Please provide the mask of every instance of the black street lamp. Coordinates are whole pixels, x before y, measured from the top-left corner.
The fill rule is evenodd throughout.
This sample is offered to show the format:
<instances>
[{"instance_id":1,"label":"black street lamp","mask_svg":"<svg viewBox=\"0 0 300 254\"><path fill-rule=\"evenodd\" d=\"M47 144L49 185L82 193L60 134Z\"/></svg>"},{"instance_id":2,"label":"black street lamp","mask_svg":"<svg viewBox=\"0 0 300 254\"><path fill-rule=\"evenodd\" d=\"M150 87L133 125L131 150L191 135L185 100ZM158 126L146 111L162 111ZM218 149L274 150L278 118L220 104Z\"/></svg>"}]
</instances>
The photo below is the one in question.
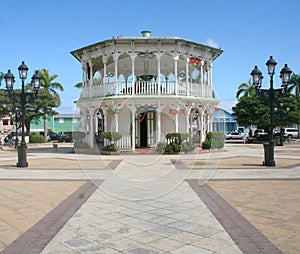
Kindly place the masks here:
<instances>
[{"instance_id":1,"label":"black street lamp","mask_svg":"<svg viewBox=\"0 0 300 254\"><path fill-rule=\"evenodd\" d=\"M264 165L269 166L275 166L274 153L274 140L273 133L274 125L273 121L274 115L274 108L275 94L279 92L279 95L283 95L286 93L288 85L290 81L290 76L292 72L286 63L283 68L280 72L280 77L282 80L282 84L281 88L275 89L273 87L273 77L275 73L275 67L277 63L271 55L266 64L268 68L268 73L270 77L270 89L261 89L263 77L261 71L256 67L252 70L251 75L253 79L253 85L255 86L257 94L265 98L266 97L268 98L270 105L270 125L268 137L268 144L264 144L265 158Z\"/></svg>"},{"instance_id":2,"label":"black street lamp","mask_svg":"<svg viewBox=\"0 0 300 254\"><path fill-rule=\"evenodd\" d=\"M25 92L25 81L27 78L27 73L29 69L23 60L22 63L18 68L20 78L22 82L22 85L19 102L18 99L13 92L12 93L15 80L14 76L9 69L8 72L4 77L6 83L6 87L9 93L9 95L13 101L18 101L21 105L21 142L18 148L18 160L17 167L28 167L27 157L27 153L26 149L27 149L25 138L25 134L24 130L26 109L25 107L27 103L33 99L33 95L37 96L37 93L40 87L40 83L41 77L36 70L32 78L32 82L31 82L34 94L29 92Z\"/></svg>"}]
</instances>

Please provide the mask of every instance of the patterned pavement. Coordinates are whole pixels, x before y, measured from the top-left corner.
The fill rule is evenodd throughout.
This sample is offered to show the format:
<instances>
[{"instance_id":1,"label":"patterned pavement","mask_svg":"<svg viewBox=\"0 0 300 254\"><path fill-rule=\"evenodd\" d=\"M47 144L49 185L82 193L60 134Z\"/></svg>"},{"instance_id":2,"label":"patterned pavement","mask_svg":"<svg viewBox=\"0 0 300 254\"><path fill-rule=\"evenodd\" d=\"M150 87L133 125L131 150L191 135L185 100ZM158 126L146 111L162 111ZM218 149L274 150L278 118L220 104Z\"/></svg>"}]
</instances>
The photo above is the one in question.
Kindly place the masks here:
<instances>
[{"instance_id":1,"label":"patterned pavement","mask_svg":"<svg viewBox=\"0 0 300 254\"><path fill-rule=\"evenodd\" d=\"M15 150L5 147L0 153L0 253L134 253L138 254L167 253L231 254L240 253L300 253L300 198L298 194L300 190L300 141L294 141L282 147L275 147L276 167L262 166L263 156L263 147L258 144L227 144L221 151L202 152L185 155L136 154L122 153L117 156L101 156L96 149L82 150L73 149L69 144L60 144L56 152L50 145L30 146L28 150L29 168L15 168L17 155Z\"/></svg>"}]
</instances>

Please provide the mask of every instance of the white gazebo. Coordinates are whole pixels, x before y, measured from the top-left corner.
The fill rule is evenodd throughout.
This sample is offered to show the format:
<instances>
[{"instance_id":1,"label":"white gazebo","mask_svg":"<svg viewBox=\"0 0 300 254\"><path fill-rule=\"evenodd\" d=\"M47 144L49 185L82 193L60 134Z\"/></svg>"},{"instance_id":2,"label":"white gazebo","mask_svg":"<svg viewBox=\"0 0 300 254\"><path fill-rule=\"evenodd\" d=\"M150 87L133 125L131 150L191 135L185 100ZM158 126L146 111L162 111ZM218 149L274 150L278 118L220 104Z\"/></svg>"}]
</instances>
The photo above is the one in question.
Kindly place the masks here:
<instances>
[{"instance_id":1,"label":"white gazebo","mask_svg":"<svg viewBox=\"0 0 300 254\"><path fill-rule=\"evenodd\" d=\"M72 51L71 53L82 65L82 93L76 103L80 110L86 135L86 142L92 147L96 144L97 138L104 131L121 132L122 138L117 145L121 148L134 151L136 147L153 147L159 142L164 140L167 133L177 132L201 135L199 139L204 140L206 132L212 130L211 118L218 103L212 85L212 62L224 51L215 48L176 37L158 36L151 36L150 31L143 31L141 36L121 36L100 42Z\"/></svg>"}]
</instances>

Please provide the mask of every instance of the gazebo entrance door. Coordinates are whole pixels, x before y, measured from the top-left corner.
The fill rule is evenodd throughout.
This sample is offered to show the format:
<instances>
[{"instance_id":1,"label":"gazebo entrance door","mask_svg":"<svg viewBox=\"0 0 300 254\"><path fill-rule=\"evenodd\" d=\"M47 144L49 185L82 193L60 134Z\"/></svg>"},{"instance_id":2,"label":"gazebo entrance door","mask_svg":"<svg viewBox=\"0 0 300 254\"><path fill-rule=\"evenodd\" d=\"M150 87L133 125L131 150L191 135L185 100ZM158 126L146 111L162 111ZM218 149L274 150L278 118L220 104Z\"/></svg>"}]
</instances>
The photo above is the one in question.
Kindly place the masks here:
<instances>
[{"instance_id":1,"label":"gazebo entrance door","mask_svg":"<svg viewBox=\"0 0 300 254\"><path fill-rule=\"evenodd\" d=\"M139 113L136 118L136 147L149 147L155 144L155 134L156 130L155 117L155 112L145 112L143 113Z\"/></svg>"}]
</instances>

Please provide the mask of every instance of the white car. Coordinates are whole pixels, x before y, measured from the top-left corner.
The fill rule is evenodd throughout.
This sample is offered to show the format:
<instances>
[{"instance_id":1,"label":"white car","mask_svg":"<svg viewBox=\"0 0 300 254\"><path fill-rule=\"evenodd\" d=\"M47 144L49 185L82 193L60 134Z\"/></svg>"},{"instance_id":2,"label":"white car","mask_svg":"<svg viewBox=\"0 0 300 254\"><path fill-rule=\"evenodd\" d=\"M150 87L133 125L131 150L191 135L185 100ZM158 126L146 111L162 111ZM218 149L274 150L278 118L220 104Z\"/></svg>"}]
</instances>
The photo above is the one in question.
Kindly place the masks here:
<instances>
[{"instance_id":1,"label":"white car","mask_svg":"<svg viewBox=\"0 0 300 254\"><path fill-rule=\"evenodd\" d=\"M227 140L236 139L245 139L246 137L247 136L243 133L238 131L233 131L225 135L225 137Z\"/></svg>"},{"instance_id":2,"label":"white car","mask_svg":"<svg viewBox=\"0 0 300 254\"><path fill-rule=\"evenodd\" d=\"M298 129L294 128L283 128L283 134L285 138L298 138Z\"/></svg>"}]
</instances>

